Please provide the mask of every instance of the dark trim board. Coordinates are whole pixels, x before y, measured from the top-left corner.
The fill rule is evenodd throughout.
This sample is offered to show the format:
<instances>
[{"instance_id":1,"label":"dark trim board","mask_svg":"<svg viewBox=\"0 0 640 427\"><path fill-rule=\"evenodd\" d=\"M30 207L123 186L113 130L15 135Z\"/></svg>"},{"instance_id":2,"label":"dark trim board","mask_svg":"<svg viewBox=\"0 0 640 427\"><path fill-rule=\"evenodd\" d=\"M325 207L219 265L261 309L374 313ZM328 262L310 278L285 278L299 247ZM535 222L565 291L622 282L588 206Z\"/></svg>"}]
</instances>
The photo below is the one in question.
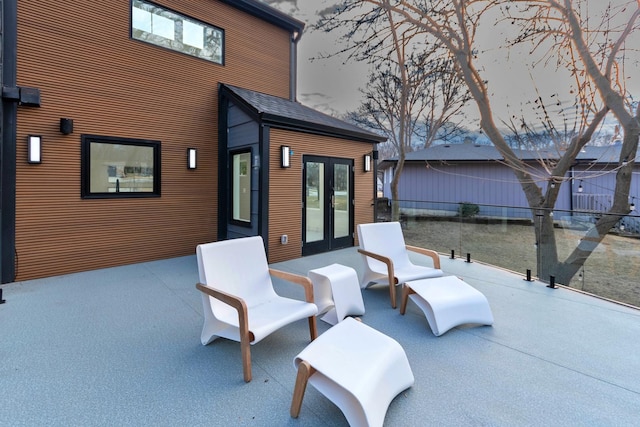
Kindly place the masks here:
<instances>
[{"instance_id":1,"label":"dark trim board","mask_svg":"<svg viewBox=\"0 0 640 427\"><path fill-rule=\"evenodd\" d=\"M2 117L2 129L0 133L1 156L0 161L0 177L1 187L0 210L0 283L8 283L14 281L16 276L15 238L16 228L16 149L17 127L17 100L3 99L0 113ZM0 0L2 4L2 24L1 64L1 79L0 83L2 87L14 88L17 84L17 0Z\"/></svg>"}]
</instances>

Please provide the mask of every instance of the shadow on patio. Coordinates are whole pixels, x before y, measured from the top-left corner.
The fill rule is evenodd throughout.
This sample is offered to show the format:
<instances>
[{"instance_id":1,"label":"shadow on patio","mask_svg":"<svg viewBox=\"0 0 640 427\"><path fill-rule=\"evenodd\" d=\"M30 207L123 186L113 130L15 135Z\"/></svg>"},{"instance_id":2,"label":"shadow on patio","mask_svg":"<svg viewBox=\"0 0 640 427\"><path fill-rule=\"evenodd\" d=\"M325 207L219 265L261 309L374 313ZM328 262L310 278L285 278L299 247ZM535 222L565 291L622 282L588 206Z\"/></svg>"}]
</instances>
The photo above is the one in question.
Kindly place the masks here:
<instances>
[{"instance_id":1,"label":"shadow on patio","mask_svg":"<svg viewBox=\"0 0 640 427\"><path fill-rule=\"evenodd\" d=\"M6 304L0 305L0 400L3 408L0 425L18 426L152 425L156 426L197 425L315 426L347 425L342 412L312 387L308 387L299 419L290 418L289 411L296 373L292 360L308 343L307 321L294 322L252 347L253 382L243 382L239 343L219 339L206 347L201 345L202 310L200 294L195 288L198 277L195 255L178 258L4 285ZM441 257L444 273L458 275L487 296L495 319L494 327L458 327L437 338L431 333L423 313L410 302L406 317L389 307L387 287L375 287L363 292L366 311L362 321L397 340L405 349L415 377L415 385L401 394L391 404L384 425L637 425L640 407L640 312L565 289L550 289L540 282L527 282L520 276L475 263ZM360 276L362 262L355 248L351 248L276 264L276 268L306 275L309 270L337 262L355 268ZM276 289L284 295L304 298L297 286L275 280ZM319 334L329 329L326 323L318 322ZM415 255L412 260L418 263L424 260Z\"/></svg>"}]
</instances>

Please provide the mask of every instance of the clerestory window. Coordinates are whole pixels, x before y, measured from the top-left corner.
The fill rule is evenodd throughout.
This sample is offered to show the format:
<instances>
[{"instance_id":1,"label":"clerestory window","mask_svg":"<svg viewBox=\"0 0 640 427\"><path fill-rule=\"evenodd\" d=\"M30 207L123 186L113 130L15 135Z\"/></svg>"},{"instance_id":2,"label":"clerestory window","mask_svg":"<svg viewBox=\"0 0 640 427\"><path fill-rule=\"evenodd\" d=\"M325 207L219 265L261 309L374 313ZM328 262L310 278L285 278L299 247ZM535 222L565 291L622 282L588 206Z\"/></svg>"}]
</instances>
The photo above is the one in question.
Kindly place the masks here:
<instances>
[{"instance_id":1,"label":"clerestory window","mask_svg":"<svg viewBox=\"0 0 640 427\"><path fill-rule=\"evenodd\" d=\"M224 63L224 31L220 29L189 17L180 14L150 2L141 0L131 0L131 35L133 39L139 40L220 64Z\"/></svg>"}]
</instances>

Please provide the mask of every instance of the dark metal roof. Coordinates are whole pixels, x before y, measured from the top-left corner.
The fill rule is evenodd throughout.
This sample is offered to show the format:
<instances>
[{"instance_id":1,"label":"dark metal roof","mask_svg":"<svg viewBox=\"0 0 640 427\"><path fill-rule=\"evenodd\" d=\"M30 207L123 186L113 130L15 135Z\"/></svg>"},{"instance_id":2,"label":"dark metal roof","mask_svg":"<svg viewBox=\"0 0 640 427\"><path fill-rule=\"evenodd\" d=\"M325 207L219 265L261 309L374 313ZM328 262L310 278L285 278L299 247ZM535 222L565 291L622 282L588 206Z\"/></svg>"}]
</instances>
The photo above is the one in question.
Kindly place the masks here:
<instances>
[{"instance_id":1,"label":"dark metal roof","mask_svg":"<svg viewBox=\"0 0 640 427\"><path fill-rule=\"evenodd\" d=\"M501 161L505 159L493 145L457 144L446 144L442 145L436 145L422 150L406 153L405 161ZM600 163L617 163L619 160L621 145L619 144L604 146L585 146L575 159L581 162ZM534 150L519 150L515 149L514 152L518 157L526 161L531 161L543 159L558 159L563 153L557 151L552 149ZM398 158L396 157L387 160L390 162L397 162Z\"/></svg>"},{"instance_id":2,"label":"dark metal roof","mask_svg":"<svg viewBox=\"0 0 640 427\"><path fill-rule=\"evenodd\" d=\"M262 2L254 0L220 0L223 2L243 11L273 24L291 32L297 32L298 38L305 26L303 22L291 17L272 7Z\"/></svg>"},{"instance_id":3,"label":"dark metal roof","mask_svg":"<svg viewBox=\"0 0 640 427\"><path fill-rule=\"evenodd\" d=\"M318 133L372 143L385 142L386 138L377 134L364 130L354 125L305 106L298 102L230 85L221 84L220 91L240 103L255 116L264 123L281 127Z\"/></svg>"}]
</instances>

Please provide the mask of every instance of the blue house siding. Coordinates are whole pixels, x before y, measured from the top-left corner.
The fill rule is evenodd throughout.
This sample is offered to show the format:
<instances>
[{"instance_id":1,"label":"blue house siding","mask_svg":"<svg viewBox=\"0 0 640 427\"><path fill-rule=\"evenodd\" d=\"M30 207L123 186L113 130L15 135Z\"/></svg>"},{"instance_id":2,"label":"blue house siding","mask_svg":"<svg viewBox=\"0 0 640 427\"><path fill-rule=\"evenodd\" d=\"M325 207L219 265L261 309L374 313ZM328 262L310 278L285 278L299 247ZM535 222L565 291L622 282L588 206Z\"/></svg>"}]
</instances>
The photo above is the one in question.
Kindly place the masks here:
<instances>
[{"instance_id":1,"label":"blue house siding","mask_svg":"<svg viewBox=\"0 0 640 427\"><path fill-rule=\"evenodd\" d=\"M512 170L503 164L502 159L493 147L453 146L438 146L408 154L399 184L399 196L401 209L408 213L421 214L434 213L455 215L460 203L466 202L480 205L480 216L507 216L517 218L531 218L531 213L524 193ZM572 214L573 210L605 211L610 207L614 192L616 176L616 147L592 147L591 153L587 152L560 184L560 192L555 207L554 215L558 218ZM549 177L548 172L533 158L529 163L530 173L540 187L546 189ZM637 202L640 194L640 168L636 166L630 192L630 202ZM384 196L391 198L389 183L392 174L388 169L384 175ZM386 166L395 166L395 162L391 159Z\"/></svg>"}]
</instances>

